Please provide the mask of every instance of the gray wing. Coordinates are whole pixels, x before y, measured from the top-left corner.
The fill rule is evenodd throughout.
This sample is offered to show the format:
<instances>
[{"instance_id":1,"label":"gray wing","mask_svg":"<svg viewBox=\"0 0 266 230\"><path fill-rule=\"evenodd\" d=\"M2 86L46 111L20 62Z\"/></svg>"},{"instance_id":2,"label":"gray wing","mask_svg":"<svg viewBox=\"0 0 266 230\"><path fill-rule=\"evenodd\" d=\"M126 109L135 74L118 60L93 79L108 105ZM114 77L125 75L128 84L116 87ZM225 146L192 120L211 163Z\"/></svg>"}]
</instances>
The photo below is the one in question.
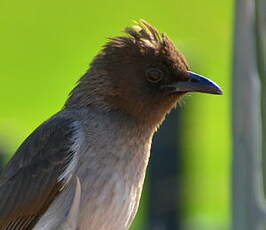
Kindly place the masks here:
<instances>
[{"instance_id":1,"label":"gray wing","mask_svg":"<svg viewBox=\"0 0 266 230\"><path fill-rule=\"evenodd\" d=\"M71 120L63 118L58 118L54 117L44 123L29 136L19 148L2 173L0 179L0 230L27 230L32 229L41 216L47 209L56 196L60 193L73 174L74 168L78 153L72 147L77 145L75 143L76 129Z\"/></svg>"}]
</instances>

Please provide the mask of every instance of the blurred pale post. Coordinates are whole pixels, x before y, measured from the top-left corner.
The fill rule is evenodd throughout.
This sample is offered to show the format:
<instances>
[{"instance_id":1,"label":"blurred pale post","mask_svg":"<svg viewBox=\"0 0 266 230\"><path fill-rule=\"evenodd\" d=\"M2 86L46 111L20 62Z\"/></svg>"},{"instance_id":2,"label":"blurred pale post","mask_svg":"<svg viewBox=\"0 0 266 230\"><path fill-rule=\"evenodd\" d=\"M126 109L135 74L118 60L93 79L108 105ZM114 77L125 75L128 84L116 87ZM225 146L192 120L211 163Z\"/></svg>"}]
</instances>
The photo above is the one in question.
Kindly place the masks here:
<instances>
[{"instance_id":1,"label":"blurred pale post","mask_svg":"<svg viewBox=\"0 0 266 230\"><path fill-rule=\"evenodd\" d=\"M262 113L261 111L262 117L262 150L263 172L264 195L265 198L266 186L266 4L265 0L257 0L256 3L256 38L257 46L256 44L257 50L257 63L259 76L261 84L261 99Z\"/></svg>"},{"instance_id":2,"label":"blurred pale post","mask_svg":"<svg viewBox=\"0 0 266 230\"><path fill-rule=\"evenodd\" d=\"M266 209L263 191L263 179L262 158L265 162L265 140L264 136L266 131L265 123L262 118L265 120L265 78L265 18L266 2L263 0L236 0L236 12L234 50L233 90L233 123L234 145L233 172L233 179L232 183L233 195L232 199L233 209L233 219L232 230L266 230Z\"/></svg>"}]
</instances>

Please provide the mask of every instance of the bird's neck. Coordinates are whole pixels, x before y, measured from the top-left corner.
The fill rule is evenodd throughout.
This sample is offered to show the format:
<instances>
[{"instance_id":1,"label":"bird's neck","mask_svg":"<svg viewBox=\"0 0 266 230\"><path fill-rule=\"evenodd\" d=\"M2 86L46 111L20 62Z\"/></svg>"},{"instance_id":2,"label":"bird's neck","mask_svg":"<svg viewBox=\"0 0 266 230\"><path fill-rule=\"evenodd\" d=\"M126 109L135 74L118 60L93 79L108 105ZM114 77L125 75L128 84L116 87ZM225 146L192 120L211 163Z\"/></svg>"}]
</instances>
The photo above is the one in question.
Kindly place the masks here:
<instances>
[{"instance_id":1,"label":"bird's neck","mask_svg":"<svg viewBox=\"0 0 266 230\"><path fill-rule=\"evenodd\" d=\"M118 107L113 104L110 105L109 101L106 101L104 96L94 94L98 93L92 90L88 93L87 89L80 84L73 90L73 92L70 96L66 102L65 107L67 109L77 108L80 109L92 109L99 112L99 113L113 115L121 119L120 122L122 124L124 123L128 125L134 126L134 132L138 133L145 133L151 136L155 132L156 132L159 127L165 118L166 113L161 113L156 112L156 106L158 105L151 105L147 107L140 111L131 110L127 110L122 107ZM147 109L153 106L155 111L155 112L152 112Z\"/></svg>"},{"instance_id":2,"label":"bird's neck","mask_svg":"<svg viewBox=\"0 0 266 230\"><path fill-rule=\"evenodd\" d=\"M141 124L123 114L116 112L103 113L102 111L98 111L94 109L88 109L87 116L84 121L85 127L85 133L87 133L88 144L95 140L99 140L95 146L93 152L97 152L97 155L93 154L87 154L88 160L83 162L90 162L94 165L96 161L101 165L105 165L105 170L115 173L119 173L120 177L130 177L125 179L130 181L135 184L142 184L143 182L150 154L151 143L154 132L154 130L149 127L145 127ZM100 162L96 159L101 159Z\"/></svg>"}]
</instances>

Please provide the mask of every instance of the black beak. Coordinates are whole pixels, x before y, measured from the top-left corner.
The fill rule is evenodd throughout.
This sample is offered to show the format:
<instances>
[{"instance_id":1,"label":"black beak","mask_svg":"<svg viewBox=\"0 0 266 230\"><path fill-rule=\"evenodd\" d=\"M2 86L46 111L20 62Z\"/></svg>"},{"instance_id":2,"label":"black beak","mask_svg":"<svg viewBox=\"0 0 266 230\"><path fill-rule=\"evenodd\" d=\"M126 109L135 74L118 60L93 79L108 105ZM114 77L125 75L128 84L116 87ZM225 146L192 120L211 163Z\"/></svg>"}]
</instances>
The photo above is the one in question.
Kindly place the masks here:
<instances>
[{"instance_id":1,"label":"black beak","mask_svg":"<svg viewBox=\"0 0 266 230\"><path fill-rule=\"evenodd\" d=\"M163 86L163 88L168 88L173 93L178 93L195 92L199 92L211 94L219 94L219 95L223 94L223 93L220 87L214 82L208 79L193 72L189 71L188 70L189 77L187 81L181 81L173 83L166 85Z\"/></svg>"}]
</instances>

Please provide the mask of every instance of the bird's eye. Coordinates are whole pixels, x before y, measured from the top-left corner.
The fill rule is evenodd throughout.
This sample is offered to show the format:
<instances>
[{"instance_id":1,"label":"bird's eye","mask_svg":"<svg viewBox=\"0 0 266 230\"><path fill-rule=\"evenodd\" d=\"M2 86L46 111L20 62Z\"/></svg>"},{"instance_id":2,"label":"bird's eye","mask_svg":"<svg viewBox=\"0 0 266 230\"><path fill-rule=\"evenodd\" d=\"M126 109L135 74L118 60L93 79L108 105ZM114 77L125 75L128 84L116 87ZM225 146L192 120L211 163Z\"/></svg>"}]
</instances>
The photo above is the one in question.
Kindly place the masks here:
<instances>
[{"instance_id":1,"label":"bird's eye","mask_svg":"<svg viewBox=\"0 0 266 230\"><path fill-rule=\"evenodd\" d=\"M153 83L157 83L161 81L163 77L163 72L160 70L155 68L151 68L146 71L146 76L148 81Z\"/></svg>"}]
</instances>

